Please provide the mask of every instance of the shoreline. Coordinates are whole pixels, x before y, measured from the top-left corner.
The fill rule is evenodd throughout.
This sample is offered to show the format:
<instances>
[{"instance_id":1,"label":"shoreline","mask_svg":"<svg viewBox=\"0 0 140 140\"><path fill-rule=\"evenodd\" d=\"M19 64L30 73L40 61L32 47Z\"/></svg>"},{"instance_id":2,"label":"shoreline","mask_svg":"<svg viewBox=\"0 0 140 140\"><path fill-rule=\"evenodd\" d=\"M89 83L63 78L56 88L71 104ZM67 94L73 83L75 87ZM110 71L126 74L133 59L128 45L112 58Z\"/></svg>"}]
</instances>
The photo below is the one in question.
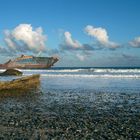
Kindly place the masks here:
<instances>
[{"instance_id":1,"label":"shoreline","mask_svg":"<svg viewBox=\"0 0 140 140\"><path fill-rule=\"evenodd\" d=\"M26 91L25 94L19 94L19 92L13 96L9 96L5 98L0 98L0 132L1 130L0 139L7 139L93 139L97 140L102 139L124 139L122 140L133 139L137 140L140 136L139 130L140 122L140 92L139 94L140 89L139 82L140 84L140 79L134 79L104 78L84 78L70 77L72 78L42 76L46 72L42 71L41 74L39 87L34 90L34 88L29 91ZM35 71L25 71L24 70L25 74L35 74ZM65 74L65 72L61 70L61 74Z\"/></svg>"}]
</instances>

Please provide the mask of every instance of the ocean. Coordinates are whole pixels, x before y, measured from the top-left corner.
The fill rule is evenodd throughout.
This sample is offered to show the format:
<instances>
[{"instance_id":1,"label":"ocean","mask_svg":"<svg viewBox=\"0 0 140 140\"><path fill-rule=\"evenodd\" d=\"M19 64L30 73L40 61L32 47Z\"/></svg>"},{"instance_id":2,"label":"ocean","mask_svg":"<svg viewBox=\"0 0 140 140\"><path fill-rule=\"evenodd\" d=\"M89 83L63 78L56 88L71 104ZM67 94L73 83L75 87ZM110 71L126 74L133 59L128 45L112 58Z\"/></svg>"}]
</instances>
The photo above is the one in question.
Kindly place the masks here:
<instances>
[{"instance_id":1,"label":"ocean","mask_svg":"<svg viewBox=\"0 0 140 140\"><path fill-rule=\"evenodd\" d=\"M138 140L140 137L140 77L140 68L109 68L77 67L68 68L58 67L60 68L55 67L50 69L44 70L21 70L24 76L35 74L40 74L40 86L36 90L17 97L11 96L13 97L2 98L0 101L0 138L13 139L22 139L20 138L29 139L93 139L97 140L102 139L133 139ZM0 77L0 81L5 81L10 80L18 77Z\"/></svg>"}]
</instances>

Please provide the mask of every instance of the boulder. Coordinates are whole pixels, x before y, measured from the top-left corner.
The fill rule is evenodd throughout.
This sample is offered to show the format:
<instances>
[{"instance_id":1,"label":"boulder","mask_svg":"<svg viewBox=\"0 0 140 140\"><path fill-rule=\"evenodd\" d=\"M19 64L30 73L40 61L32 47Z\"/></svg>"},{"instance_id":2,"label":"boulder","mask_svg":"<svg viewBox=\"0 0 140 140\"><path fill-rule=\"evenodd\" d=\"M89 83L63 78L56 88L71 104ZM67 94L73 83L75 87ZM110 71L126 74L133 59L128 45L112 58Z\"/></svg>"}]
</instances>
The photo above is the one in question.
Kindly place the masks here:
<instances>
[{"instance_id":1,"label":"boulder","mask_svg":"<svg viewBox=\"0 0 140 140\"><path fill-rule=\"evenodd\" d=\"M16 79L15 79L11 81L4 81L2 82L1 80L0 85L0 95L2 95L1 93L7 94L5 93L10 93L14 95L15 92L15 94L18 93L28 93L29 90L32 90L38 87L40 83L40 75L38 74L33 75L24 77L23 77Z\"/></svg>"},{"instance_id":2,"label":"boulder","mask_svg":"<svg viewBox=\"0 0 140 140\"><path fill-rule=\"evenodd\" d=\"M23 73L21 71L14 69L8 69L2 73L0 73L0 76L22 76Z\"/></svg>"}]
</instances>

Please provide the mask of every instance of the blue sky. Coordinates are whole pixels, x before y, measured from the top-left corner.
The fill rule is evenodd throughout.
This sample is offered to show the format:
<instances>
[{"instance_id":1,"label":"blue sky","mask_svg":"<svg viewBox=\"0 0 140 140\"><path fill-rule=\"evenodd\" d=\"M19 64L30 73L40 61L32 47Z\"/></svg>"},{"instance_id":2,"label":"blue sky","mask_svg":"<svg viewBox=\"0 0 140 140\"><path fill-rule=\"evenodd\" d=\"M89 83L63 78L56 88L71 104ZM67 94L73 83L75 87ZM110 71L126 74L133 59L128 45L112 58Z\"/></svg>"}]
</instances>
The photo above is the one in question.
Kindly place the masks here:
<instances>
[{"instance_id":1,"label":"blue sky","mask_svg":"<svg viewBox=\"0 0 140 140\"><path fill-rule=\"evenodd\" d=\"M42 56L55 55L60 56L60 60L57 66L140 66L140 13L140 0L19 0L0 0L0 57L1 57L0 61L1 63L6 60L10 57L13 57L23 53L28 54L32 54L37 55L39 52ZM30 37L25 33L26 29L30 29ZM31 41L26 39L29 38L33 38ZM40 27L41 28L38 32L37 29ZM88 45L88 49L84 46ZM13 47L14 44L17 47ZM35 38L37 40L33 40Z\"/></svg>"}]
</instances>

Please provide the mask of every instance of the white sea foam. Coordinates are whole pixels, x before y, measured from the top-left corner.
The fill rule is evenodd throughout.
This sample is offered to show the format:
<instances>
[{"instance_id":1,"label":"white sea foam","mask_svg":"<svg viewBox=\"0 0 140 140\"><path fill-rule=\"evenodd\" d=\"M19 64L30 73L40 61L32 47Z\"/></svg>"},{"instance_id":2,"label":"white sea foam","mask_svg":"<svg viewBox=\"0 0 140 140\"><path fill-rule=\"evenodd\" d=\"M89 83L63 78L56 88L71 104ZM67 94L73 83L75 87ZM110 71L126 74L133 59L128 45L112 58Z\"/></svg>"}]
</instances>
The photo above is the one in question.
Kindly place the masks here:
<instances>
[{"instance_id":1,"label":"white sea foam","mask_svg":"<svg viewBox=\"0 0 140 140\"><path fill-rule=\"evenodd\" d=\"M85 75L77 74L41 74L41 76L46 77L64 77L62 78L70 77L75 78L73 77L78 78L78 77L81 78L140 78L140 75L135 75L137 74L131 75L113 75L109 74L97 75L90 75L86 74L88 75L84 74ZM31 75L29 74L24 74L27 75Z\"/></svg>"},{"instance_id":2,"label":"white sea foam","mask_svg":"<svg viewBox=\"0 0 140 140\"><path fill-rule=\"evenodd\" d=\"M29 75L34 74L38 73L36 74L41 74L42 76L55 77L75 77L92 78L96 77L111 78L140 78L140 69L105 69L93 68L85 69L87 68L83 69L82 68L80 69L50 69L44 70L46 69L42 70L41 69L37 70L28 70L30 69L24 70L20 70L24 73L22 74ZM0 72L2 72L5 70L1 69Z\"/></svg>"},{"instance_id":3,"label":"white sea foam","mask_svg":"<svg viewBox=\"0 0 140 140\"><path fill-rule=\"evenodd\" d=\"M140 73L140 69L96 69L92 68L90 69L81 69L77 71L82 72L93 72L96 73L94 72L99 73Z\"/></svg>"},{"instance_id":4,"label":"white sea foam","mask_svg":"<svg viewBox=\"0 0 140 140\"><path fill-rule=\"evenodd\" d=\"M67 72L78 72L83 69L68 69L58 70L54 70L50 69L52 70L21 70L23 71L27 72L25 71L30 72L30 71L33 72L46 72L44 71L49 72L58 72L62 73Z\"/></svg>"},{"instance_id":5,"label":"white sea foam","mask_svg":"<svg viewBox=\"0 0 140 140\"><path fill-rule=\"evenodd\" d=\"M94 72L105 72L118 73L140 73L140 69L95 69Z\"/></svg>"},{"instance_id":6,"label":"white sea foam","mask_svg":"<svg viewBox=\"0 0 140 140\"><path fill-rule=\"evenodd\" d=\"M96 73L140 73L140 69L97 69L91 68L89 69L58 69L54 70L56 69L51 70L53 69L47 70L22 70L24 73L24 71L27 72L25 71L30 72L30 71L33 72L46 72L44 71L49 72L66 73L70 73L77 72L82 72L82 73L86 72L93 73L91 72Z\"/></svg>"}]
</instances>

